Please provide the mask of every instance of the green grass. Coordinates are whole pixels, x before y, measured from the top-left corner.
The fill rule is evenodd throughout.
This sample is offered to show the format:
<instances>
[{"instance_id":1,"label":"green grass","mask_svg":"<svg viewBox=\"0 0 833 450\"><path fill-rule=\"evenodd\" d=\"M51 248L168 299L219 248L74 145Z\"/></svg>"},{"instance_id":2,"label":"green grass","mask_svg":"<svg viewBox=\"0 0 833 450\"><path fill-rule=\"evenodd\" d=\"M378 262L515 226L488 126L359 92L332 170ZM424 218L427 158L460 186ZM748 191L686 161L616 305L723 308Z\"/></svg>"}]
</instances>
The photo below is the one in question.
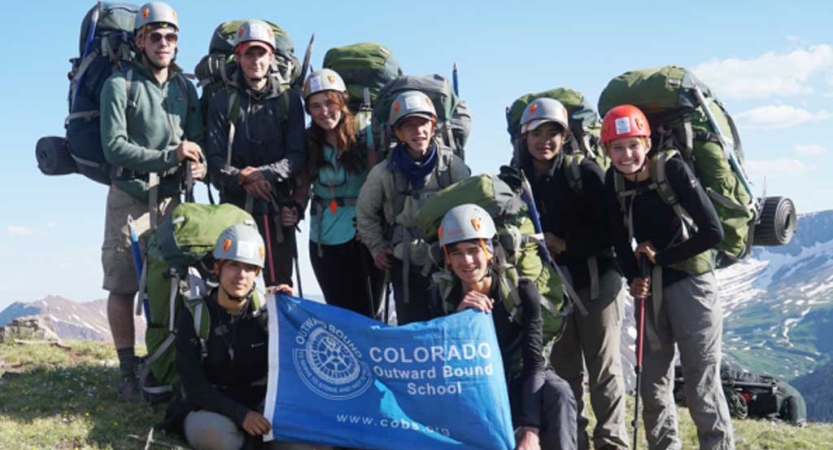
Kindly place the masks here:
<instances>
[{"instance_id":1,"label":"green grass","mask_svg":"<svg viewBox=\"0 0 833 450\"><path fill-rule=\"evenodd\" d=\"M87 342L68 342L68 349L42 344L25 345L15 344L0 344L0 449L16 450L51 449L143 449L145 444L129 439L129 434L145 436L153 424L164 416L164 406L128 405L116 401L115 383L117 378L116 357L112 345ZM737 450L781 450L830 449L833 441L833 425L811 424L803 428L765 421L734 421ZM684 449L697 449L696 432L687 411L680 408L679 417ZM168 436L160 438L167 443L185 445L179 440ZM644 431L640 430L640 448L645 450ZM628 413L633 411L633 403L629 397ZM594 420L591 416L591 431Z\"/></svg>"}]
</instances>

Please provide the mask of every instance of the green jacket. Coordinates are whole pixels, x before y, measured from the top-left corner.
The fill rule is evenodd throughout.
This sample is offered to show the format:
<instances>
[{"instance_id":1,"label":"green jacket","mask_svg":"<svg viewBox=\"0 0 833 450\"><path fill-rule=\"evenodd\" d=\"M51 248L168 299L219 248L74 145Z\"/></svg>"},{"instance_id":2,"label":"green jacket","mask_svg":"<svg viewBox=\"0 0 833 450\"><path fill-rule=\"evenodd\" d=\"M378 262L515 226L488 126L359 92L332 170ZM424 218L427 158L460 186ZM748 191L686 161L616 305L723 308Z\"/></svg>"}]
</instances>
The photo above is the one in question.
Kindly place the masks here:
<instances>
[{"instance_id":1,"label":"green jacket","mask_svg":"<svg viewBox=\"0 0 833 450\"><path fill-rule=\"evenodd\" d=\"M149 69L138 63L132 63L127 71L116 71L105 81L101 93L101 137L104 156L114 167L111 178L114 185L140 199L146 199L148 191L148 172L160 172L160 199L177 195L180 189L180 172L175 150L183 140L192 141L203 147L203 125L196 88L181 74L179 69L172 65L168 80L160 85ZM130 88L126 81L129 74L131 79Z\"/></svg>"}]
</instances>

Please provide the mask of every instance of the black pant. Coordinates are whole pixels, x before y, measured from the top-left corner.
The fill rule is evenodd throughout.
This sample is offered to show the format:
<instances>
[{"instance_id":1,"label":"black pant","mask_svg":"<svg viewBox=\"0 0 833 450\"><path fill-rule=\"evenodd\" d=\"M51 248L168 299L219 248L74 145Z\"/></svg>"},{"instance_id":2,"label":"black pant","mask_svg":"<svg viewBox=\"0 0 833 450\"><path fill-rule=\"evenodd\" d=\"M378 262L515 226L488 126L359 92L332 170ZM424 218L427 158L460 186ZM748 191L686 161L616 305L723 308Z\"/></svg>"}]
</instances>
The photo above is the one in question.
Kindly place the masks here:
<instances>
[{"instance_id":1,"label":"black pant","mask_svg":"<svg viewBox=\"0 0 833 450\"><path fill-rule=\"evenodd\" d=\"M574 450L578 449L577 434L577 405L569 383L557 375L551 368L547 368L544 373L544 382L541 387L543 394L541 398L540 439L542 449L563 450ZM523 380L518 377L511 380L508 384L510 405L512 411L514 426L514 418L518 416L523 407Z\"/></svg>"},{"instance_id":2,"label":"black pant","mask_svg":"<svg viewBox=\"0 0 833 450\"><path fill-rule=\"evenodd\" d=\"M420 273L421 267L416 267L412 265L408 274L408 290L409 296L407 304L404 297L405 290L404 281L403 266L402 261L393 258L394 262L390 270L397 315L397 321L398 325L405 325L409 323L429 320L433 317L430 313L430 303L431 297L430 292L431 280L430 276L424 276Z\"/></svg>"},{"instance_id":3,"label":"black pant","mask_svg":"<svg viewBox=\"0 0 833 450\"><path fill-rule=\"evenodd\" d=\"M293 286L292 278L293 274L293 259L296 255L297 250L295 236L295 229L291 227L280 227L279 215L275 213L252 213L261 235L264 239L266 246L265 266L263 270L264 280L267 286L275 286L281 284L286 284ZM278 233L282 233L282 242L278 241ZM269 233L267 234L267 223Z\"/></svg>"},{"instance_id":4,"label":"black pant","mask_svg":"<svg viewBox=\"0 0 833 450\"><path fill-rule=\"evenodd\" d=\"M319 285L328 304L348 309L374 319L378 307L381 303L382 288L384 273L375 268L372 257L366 247L361 243L353 239L343 244L337 245L321 245L322 256L318 256L318 244L310 240L309 245L310 260Z\"/></svg>"}]
</instances>

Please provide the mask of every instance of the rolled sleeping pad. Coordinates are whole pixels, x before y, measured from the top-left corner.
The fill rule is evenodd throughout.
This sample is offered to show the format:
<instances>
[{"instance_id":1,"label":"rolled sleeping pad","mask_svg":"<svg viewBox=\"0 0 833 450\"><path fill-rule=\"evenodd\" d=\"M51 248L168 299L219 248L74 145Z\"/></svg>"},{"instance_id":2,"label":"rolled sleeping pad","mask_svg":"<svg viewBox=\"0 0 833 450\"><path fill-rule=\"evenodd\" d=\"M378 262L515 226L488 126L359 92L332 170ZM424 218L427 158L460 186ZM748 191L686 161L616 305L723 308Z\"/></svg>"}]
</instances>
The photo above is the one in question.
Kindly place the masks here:
<instances>
[{"instance_id":1,"label":"rolled sleeping pad","mask_svg":"<svg viewBox=\"0 0 833 450\"><path fill-rule=\"evenodd\" d=\"M40 170L43 174L52 176L57 175L64 175L78 173L78 167L70 152L65 138L57 136L47 136L39 139L36 145L36 159Z\"/></svg>"}]
</instances>

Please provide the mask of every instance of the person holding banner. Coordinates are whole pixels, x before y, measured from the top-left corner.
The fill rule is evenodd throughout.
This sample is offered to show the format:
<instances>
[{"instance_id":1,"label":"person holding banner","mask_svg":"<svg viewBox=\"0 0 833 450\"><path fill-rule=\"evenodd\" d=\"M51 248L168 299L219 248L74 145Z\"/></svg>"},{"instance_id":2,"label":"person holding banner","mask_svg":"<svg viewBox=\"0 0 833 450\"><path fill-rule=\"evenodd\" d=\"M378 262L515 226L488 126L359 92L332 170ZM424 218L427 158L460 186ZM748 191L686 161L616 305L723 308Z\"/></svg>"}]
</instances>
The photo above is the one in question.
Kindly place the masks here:
<instances>
[{"instance_id":1,"label":"person holding banner","mask_svg":"<svg viewBox=\"0 0 833 450\"><path fill-rule=\"evenodd\" d=\"M232 76L234 82L211 96L207 116L207 157L210 180L220 192L221 202L234 204L252 214L267 244L266 267L263 274L267 285L292 284L293 258L297 257L295 242L295 228L301 208L291 200L294 178L305 164L304 127L304 114L300 96L295 90L282 88L281 81L270 69L274 61L275 37L271 26L260 19L243 22L235 35L235 53L239 66Z\"/></svg>"},{"instance_id":2,"label":"person holding banner","mask_svg":"<svg viewBox=\"0 0 833 450\"><path fill-rule=\"evenodd\" d=\"M492 219L484 209L474 204L465 204L453 208L444 216L439 231L439 242L445 256L446 266L455 275L455 285L449 298L434 308L447 314L471 308L492 314L499 345L503 358L513 420L516 430L516 448L524 450L556 450L577 449L577 405L569 384L547 367L543 353L541 297L534 283L522 277L514 287L506 285L510 280L500 276L494 266L494 241L496 228ZM520 301L520 309L511 311L503 299L512 294L504 288L517 293Z\"/></svg>"},{"instance_id":3,"label":"person holding banner","mask_svg":"<svg viewBox=\"0 0 833 450\"><path fill-rule=\"evenodd\" d=\"M182 398L175 398L168 408L163 428L181 431L190 445L197 449L213 449L232 450L258 448L292 450L312 450L318 447L307 444L272 442L263 445L262 436L270 432L271 424L262 414L266 390L266 379L268 371L268 335L265 321L259 306L261 293L255 290L255 280L264 266L265 249L263 240L254 224L237 224L228 228L220 235L214 249L215 272L219 279L219 286L202 299L186 301L188 306L181 310L178 318L176 338L176 367L181 378ZM294 290L287 285L279 285L275 290L292 295Z\"/></svg>"},{"instance_id":4,"label":"person holding banner","mask_svg":"<svg viewBox=\"0 0 833 450\"><path fill-rule=\"evenodd\" d=\"M334 70L322 69L310 74L303 86L305 107L312 120L307 133L307 164L298 177L298 187L293 194L294 200L304 208L311 197L309 254L314 273L327 303L354 311L369 317L375 317L376 305L381 303L383 272L372 263L372 256L362 243L355 224L357 197L370 169L367 154L357 141L354 115L347 106L347 88L341 77Z\"/></svg>"}]
</instances>

